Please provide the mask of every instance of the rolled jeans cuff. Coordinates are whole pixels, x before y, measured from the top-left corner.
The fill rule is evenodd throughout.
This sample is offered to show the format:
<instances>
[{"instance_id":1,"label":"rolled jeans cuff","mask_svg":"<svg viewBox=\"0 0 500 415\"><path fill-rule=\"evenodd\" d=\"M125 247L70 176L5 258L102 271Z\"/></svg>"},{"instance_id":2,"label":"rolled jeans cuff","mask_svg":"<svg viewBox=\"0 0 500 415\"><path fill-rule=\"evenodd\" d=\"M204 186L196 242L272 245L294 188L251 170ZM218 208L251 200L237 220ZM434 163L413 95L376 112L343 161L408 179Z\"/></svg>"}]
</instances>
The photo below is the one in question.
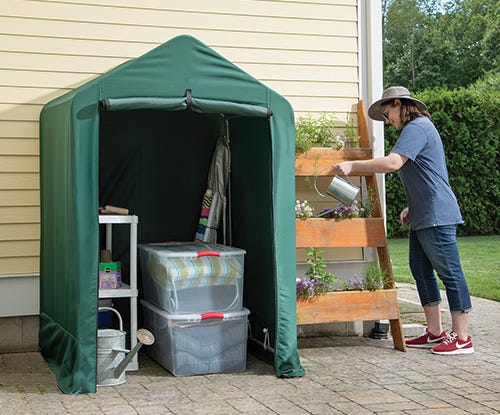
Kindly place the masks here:
<instances>
[{"instance_id":1,"label":"rolled jeans cuff","mask_svg":"<svg viewBox=\"0 0 500 415\"><path fill-rule=\"evenodd\" d=\"M442 300L435 300L437 301L433 301L423 305L424 307L427 306L436 306L441 304L442 302Z\"/></svg>"},{"instance_id":2,"label":"rolled jeans cuff","mask_svg":"<svg viewBox=\"0 0 500 415\"><path fill-rule=\"evenodd\" d=\"M472 311L472 307L468 308L464 310L450 310L450 313L455 314L464 313L468 313Z\"/></svg>"}]
</instances>

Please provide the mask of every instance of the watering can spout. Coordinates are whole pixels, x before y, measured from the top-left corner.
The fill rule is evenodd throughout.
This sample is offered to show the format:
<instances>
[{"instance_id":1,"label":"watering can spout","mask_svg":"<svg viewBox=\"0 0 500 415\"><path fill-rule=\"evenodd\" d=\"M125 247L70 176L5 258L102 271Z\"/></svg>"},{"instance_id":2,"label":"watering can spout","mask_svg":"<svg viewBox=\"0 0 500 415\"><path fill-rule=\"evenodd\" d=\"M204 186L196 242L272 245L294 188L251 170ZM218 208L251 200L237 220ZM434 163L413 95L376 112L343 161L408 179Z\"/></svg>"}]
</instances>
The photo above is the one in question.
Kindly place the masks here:
<instances>
[{"instance_id":1,"label":"watering can spout","mask_svg":"<svg viewBox=\"0 0 500 415\"><path fill-rule=\"evenodd\" d=\"M138 342L130 352L125 349L125 333L123 330L123 322L120 313L112 307L99 307L98 311L111 311L117 316L120 330L110 329L99 329L97 339L97 367L96 386L109 386L121 384L125 382L125 369L143 344L149 345L154 343L155 339L152 333L145 329L141 329L137 331L137 336Z\"/></svg>"},{"instance_id":2,"label":"watering can spout","mask_svg":"<svg viewBox=\"0 0 500 415\"><path fill-rule=\"evenodd\" d=\"M149 331L145 329L139 329L137 332L137 336L138 342L134 347L117 366L113 369L113 374L115 378L119 378L128 365L132 359L137 353L144 343L146 345L150 345L155 342L155 338L153 334Z\"/></svg>"}]
</instances>

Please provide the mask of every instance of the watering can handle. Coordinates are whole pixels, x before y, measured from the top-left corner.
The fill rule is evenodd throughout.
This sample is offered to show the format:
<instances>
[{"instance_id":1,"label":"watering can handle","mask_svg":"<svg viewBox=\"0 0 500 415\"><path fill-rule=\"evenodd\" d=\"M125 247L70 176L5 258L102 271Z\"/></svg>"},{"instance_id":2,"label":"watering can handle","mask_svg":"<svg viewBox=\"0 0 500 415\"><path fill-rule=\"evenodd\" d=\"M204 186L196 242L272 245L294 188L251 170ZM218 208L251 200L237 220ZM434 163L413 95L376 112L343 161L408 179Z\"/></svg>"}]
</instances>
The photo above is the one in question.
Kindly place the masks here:
<instances>
[{"instance_id":1,"label":"watering can handle","mask_svg":"<svg viewBox=\"0 0 500 415\"><path fill-rule=\"evenodd\" d=\"M314 182L314 186L316 193L322 197L327 197L319 191L317 185L317 180L320 174L324 171L328 169L331 169L331 167L326 167L319 171L319 172L316 176L315 174Z\"/></svg>"},{"instance_id":2,"label":"watering can handle","mask_svg":"<svg viewBox=\"0 0 500 415\"><path fill-rule=\"evenodd\" d=\"M111 307L107 307L103 306L98 308L98 312L105 311L111 311L115 313L117 315L119 322L120 331L123 331L123 323L122 318L119 312L115 309Z\"/></svg>"}]
</instances>

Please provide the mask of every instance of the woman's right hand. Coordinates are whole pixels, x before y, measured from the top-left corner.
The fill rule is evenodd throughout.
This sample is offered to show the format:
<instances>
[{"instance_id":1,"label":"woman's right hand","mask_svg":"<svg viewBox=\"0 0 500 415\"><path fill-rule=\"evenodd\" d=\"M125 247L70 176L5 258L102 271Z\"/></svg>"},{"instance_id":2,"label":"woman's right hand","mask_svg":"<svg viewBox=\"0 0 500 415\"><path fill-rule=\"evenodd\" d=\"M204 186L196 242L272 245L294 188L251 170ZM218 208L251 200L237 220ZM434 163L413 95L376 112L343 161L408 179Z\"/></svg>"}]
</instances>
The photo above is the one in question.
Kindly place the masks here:
<instances>
[{"instance_id":1,"label":"woman's right hand","mask_svg":"<svg viewBox=\"0 0 500 415\"><path fill-rule=\"evenodd\" d=\"M353 165L353 161L346 161L336 164L332 165L333 172L338 175L342 175L347 176L351 173Z\"/></svg>"},{"instance_id":2,"label":"woman's right hand","mask_svg":"<svg viewBox=\"0 0 500 415\"><path fill-rule=\"evenodd\" d=\"M400 222L402 227L405 227L410 221L409 208L407 207L400 212Z\"/></svg>"}]
</instances>

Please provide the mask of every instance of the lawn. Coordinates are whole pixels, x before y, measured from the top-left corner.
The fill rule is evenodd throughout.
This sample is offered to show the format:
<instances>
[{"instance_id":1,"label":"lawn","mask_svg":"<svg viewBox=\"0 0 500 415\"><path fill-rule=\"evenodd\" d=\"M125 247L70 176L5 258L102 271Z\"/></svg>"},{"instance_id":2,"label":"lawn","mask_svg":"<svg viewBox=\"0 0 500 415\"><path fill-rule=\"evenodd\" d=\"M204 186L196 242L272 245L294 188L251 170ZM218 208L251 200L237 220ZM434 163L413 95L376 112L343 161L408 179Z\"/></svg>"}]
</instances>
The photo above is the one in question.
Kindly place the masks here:
<instances>
[{"instance_id":1,"label":"lawn","mask_svg":"<svg viewBox=\"0 0 500 415\"><path fill-rule=\"evenodd\" d=\"M500 235L494 236L466 237L459 237L458 242L462 265L470 289L471 295L496 301L500 301ZM390 239L388 242L395 280L398 282L414 283L408 264L408 241L405 239Z\"/></svg>"}]
</instances>

